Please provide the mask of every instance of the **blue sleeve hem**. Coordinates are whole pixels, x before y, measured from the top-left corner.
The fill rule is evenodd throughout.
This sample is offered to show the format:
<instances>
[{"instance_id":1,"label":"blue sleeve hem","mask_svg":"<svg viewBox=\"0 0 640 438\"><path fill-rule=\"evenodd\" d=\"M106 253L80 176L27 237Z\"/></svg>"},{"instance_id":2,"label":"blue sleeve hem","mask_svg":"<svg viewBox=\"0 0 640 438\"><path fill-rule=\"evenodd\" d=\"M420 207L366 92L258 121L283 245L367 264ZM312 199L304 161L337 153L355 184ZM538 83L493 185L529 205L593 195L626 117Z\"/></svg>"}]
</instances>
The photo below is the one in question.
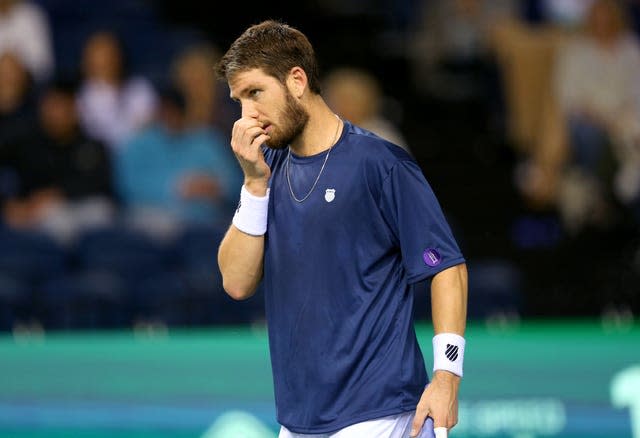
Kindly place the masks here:
<instances>
[{"instance_id":1,"label":"blue sleeve hem","mask_svg":"<svg viewBox=\"0 0 640 438\"><path fill-rule=\"evenodd\" d=\"M437 266L433 268L429 268L424 271L414 274L408 277L408 283L413 284L434 276L440 272L451 267L462 264L466 263L465 257L459 257Z\"/></svg>"}]
</instances>

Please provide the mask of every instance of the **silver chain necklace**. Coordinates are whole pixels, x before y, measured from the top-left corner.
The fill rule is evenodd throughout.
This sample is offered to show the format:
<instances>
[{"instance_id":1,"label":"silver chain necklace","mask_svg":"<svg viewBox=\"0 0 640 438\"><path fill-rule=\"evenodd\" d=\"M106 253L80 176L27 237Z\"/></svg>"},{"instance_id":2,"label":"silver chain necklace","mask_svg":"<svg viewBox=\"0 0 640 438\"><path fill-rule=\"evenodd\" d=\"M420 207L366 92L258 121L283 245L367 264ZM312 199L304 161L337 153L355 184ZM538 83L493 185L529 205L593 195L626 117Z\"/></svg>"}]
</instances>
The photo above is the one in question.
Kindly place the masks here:
<instances>
[{"instance_id":1,"label":"silver chain necklace","mask_svg":"<svg viewBox=\"0 0 640 438\"><path fill-rule=\"evenodd\" d=\"M290 179L290 175L289 168L290 164L291 150L289 146L286 162L286 174L289 190L292 197L296 202L300 203L305 201L311 194L314 190L324 169L328 159L331 151L333 147L337 142L340 129L341 125L341 119L336 115L338 122L336 132L334 136L334 139L330 147L325 156L323 163L319 172L312 186L306 195L301 199L297 198L293 191Z\"/></svg>"}]
</instances>

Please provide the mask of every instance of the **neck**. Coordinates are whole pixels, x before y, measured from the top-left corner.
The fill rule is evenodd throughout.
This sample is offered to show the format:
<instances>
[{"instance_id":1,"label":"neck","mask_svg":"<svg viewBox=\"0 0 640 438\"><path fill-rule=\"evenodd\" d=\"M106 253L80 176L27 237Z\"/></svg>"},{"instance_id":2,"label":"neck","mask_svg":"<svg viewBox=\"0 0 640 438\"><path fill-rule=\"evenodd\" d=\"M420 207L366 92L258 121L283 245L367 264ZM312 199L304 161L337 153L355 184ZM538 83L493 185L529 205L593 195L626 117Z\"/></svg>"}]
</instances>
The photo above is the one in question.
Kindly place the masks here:
<instances>
[{"instance_id":1,"label":"neck","mask_svg":"<svg viewBox=\"0 0 640 438\"><path fill-rule=\"evenodd\" d=\"M309 156L318 154L329 149L336 143L340 136L342 131L342 122L330 108L322 101L316 110L309 110L309 120L303 132L290 146L291 151L297 155L302 156Z\"/></svg>"}]
</instances>

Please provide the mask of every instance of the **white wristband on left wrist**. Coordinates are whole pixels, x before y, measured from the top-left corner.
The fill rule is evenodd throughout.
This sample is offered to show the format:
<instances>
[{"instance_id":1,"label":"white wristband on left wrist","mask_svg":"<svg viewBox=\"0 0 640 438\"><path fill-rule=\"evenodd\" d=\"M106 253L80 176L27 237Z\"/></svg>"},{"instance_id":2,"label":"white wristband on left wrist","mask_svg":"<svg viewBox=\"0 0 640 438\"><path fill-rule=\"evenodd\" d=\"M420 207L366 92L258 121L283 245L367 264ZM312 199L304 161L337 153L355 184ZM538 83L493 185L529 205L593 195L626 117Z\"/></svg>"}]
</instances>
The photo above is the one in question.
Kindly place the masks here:
<instances>
[{"instance_id":1,"label":"white wristband on left wrist","mask_svg":"<svg viewBox=\"0 0 640 438\"><path fill-rule=\"evenodd\" d=\"M268 188L266 195L262 197L256 196L250 193L243 184L241 191L240 201L232 220L233 225L241 231L252 236L263 236L266 232L267 226L269 195L270 190Z\"/></svg>"}]
</instances>

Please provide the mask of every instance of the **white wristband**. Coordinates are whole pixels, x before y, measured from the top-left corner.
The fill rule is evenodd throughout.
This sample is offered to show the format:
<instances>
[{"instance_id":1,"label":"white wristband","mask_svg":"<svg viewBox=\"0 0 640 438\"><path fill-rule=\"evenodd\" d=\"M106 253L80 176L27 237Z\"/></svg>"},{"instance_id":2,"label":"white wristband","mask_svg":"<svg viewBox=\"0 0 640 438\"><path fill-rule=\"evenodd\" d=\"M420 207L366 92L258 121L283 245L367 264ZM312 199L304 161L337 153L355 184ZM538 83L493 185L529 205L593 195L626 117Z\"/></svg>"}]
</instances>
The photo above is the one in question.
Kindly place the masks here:
<instances>
[{"instance_id":1,"label":"white wristband","mask_svg":"<svg viewBox=\"0 0 640 438\"><path fill-rule=\"evenodd\" d=\"M240 200L232 221L233 225L241 231L247 234L255 236L261 236L265 234L267 229L267 223L269 194L270 190L267 188L267 194L262 197L256 196L250 193L243 184L241 191Z\"/></svg>"},{"instance_id":2,"label":"white wristband","mask_svg":"<svg viewBox=\"0 0 640 438\"><path fill-rule=\"evenodd\" d=\"M463 376L463 365L465 345L465 339L460 335L452 333L441 333L433 337L433 342L434 364L433 371L440 370L446 370L461 377Z\"/></svg>"}]
</instances>

